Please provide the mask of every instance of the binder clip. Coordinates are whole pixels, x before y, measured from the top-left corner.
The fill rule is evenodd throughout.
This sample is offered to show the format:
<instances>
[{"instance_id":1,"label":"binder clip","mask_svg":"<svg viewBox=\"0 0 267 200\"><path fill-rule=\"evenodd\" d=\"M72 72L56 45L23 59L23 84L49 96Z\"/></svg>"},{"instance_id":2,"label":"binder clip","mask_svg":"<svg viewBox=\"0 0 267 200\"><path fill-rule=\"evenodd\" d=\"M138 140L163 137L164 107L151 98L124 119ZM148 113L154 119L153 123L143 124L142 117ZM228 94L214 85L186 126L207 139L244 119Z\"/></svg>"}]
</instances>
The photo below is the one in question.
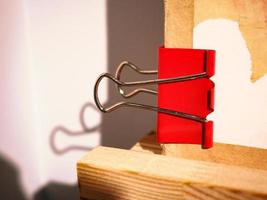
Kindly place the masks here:
<instances>
[{"instance_id":1,"label":"binder clip","mask_svg":"<svg viewBox=\"0 0 267 200\"><path fill-rule=\"evenodd\" d=\"M214 111L214 84L209 78L213 76L215 71L215 50L190 49L170 48L159 48L159 65L158 70L143 70L129 62L122 62L118 67L114 76L108 73L104 73L97 79L94 90L94 97L97 107L103 112L110 112L122 107L131 107L155 111L158 113L157 120L157 139L159 143L199 144L205 149L213 146L213 122L206 119L207 115ZM104 107L99 100L98 93L99 84L103 78L107 78L111 80L117 85L119 93L126 99L143 92L158 95L158 106L147 105L134 102L122 101L108 107ZM158 79L141 81L127 82L120 81L122 72L125 67L129 67L138 73L143 74L158 74ZM130 92L126 93L123 88L133 86L140 87ZM142 87L148 85L154 85L158 84L158 91Z\"/></svg>"}]
</instances>

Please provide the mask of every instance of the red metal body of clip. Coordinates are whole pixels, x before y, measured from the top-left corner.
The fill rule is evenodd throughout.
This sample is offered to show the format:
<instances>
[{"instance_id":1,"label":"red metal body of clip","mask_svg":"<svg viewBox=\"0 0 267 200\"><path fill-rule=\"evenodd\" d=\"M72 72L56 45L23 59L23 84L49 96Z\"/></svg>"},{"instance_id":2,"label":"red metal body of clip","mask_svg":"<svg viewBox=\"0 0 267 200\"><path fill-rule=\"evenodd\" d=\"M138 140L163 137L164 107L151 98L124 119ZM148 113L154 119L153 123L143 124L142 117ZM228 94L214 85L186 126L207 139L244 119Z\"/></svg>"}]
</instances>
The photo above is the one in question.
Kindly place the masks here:
<instances>
[{"instance_id":1,"label":"red metal body of clip","mask_svg":"<svg viewBox=\"0 0 267 200\"><path fill-rule=\"evenodd\" d=\"M161 79L178 77L206 72L208 77L179 82L165 83L158 84L158 107L177 111L195 115L204 118L214 110L214 83L208 78L214 75L215 61L215 50L209 50L187 49L169 48L159 48L159 61L158 78ZM209 148L213 146L213 121L200 122L166 114L158 112L157 134L158 142L161 143L176 143L201 144L203 148Z\"/></svg>"}]
</instances>

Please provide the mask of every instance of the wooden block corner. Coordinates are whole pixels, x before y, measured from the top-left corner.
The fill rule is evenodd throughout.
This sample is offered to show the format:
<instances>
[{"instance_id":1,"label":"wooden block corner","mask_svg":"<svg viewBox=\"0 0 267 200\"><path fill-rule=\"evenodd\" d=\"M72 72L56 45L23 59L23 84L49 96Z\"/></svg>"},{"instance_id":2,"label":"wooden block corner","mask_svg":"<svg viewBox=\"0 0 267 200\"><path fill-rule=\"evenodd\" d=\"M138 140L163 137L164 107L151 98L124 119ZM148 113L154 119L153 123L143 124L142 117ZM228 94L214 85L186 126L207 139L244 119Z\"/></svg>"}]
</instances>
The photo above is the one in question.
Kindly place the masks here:
<instances>
[{"instance_id":1,"label":"wooden block corner","mask_svg":"<svg viewBox=\"0 0 267 200\"><path fill-rule=\"evenodd\" d=\"M267 199L267 171L244 167L199 161L164 156L128 150L125 150L100 146L90 152L77 163L78 180L79 184L81 199L91 199L98 200L102 199L111 200L134 200L138 199L143 200L154 199L158 200L191 199Z\"/></svg>"}]
</instances>

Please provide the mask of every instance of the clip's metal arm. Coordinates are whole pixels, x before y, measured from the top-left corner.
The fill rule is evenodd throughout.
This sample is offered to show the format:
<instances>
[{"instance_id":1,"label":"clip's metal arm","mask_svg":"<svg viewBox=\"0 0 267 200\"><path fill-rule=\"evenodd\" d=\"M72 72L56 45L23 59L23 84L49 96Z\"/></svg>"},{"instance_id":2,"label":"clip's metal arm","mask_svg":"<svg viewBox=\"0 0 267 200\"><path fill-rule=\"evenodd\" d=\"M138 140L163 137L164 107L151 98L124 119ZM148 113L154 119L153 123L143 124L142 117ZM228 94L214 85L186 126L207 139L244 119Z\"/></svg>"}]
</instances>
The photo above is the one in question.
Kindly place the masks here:
<instances>
[{"instance_id":1,"label":"clip's metal arm","mask_svg":"<svg viewBox=\"0 0 267 200\"><path fill-rule=\"evenodd\" d=\"M111 74L107 73L102 74L97 80L95 84L94 91L94 96L95 102L98 108L103 112L110 112L115 110L121 107L125 106L143 109L150 110L180 117L200 122L206 122L206 119L198 116L186 113L176 111L149 105L123 101L117 103L113 105L108 107L104 107L101 103L99 99L98 91L99 85L103 78L107 78L113 81L118 87L120 93L123 97L127 98L132 96L140 92L146 92L155 93L150 90L143 88L139 88L128 94L124 95L124 91L120 87L127 86L133 86L150 85L162 83L166 83L179 82L197 79L202 78L208 77L206 73L202 73L190 75L171 78L141 81L127 82L120 81L120 75L123 67L127 65L134 69L136 71L143 74L154 74L158 72L154 70L152 71L143 71L134 65L127 63L123 63L118 67L115 78Z\"/></svg>"},{"instance_id":2,"label":"clip's metal arm","mask_svg":"<svg viewBox=\"0 0 267 200\"><path fill-rule=\"evenodd\" d=\"M158 74L158 71L156 70L143 70L141 69L137 66L132 63L131 63L127 61L123 61L118 67L115 74L115 78L118 80L120 80L122 72L122 70L126 67L128 67L132 69L138 73L141 74L148 75L154 74ZM122 87L118 85L118 90L121 95L125 98L129 98L139 93L144 92L144 93L157 94L157 91L145 88L138 88L127 94L125 92L122 88Z\"/></svg>"}]
</instances>

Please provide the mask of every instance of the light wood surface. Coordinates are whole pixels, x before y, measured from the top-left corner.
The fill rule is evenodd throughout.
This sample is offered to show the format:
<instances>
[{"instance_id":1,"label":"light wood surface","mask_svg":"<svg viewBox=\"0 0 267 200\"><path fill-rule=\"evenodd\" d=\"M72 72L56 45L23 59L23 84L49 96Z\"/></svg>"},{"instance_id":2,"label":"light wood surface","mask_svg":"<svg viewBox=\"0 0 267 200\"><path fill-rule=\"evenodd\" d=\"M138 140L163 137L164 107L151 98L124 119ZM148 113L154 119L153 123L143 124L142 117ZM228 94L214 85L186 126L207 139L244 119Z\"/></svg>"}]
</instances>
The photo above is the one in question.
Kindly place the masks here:
<instances>
[{"instance_id":1,"label":"light wood surface","mask_svg":"<svg viewBox=\"0 0 267 200\"><path fill-rule=\"evenodd\" d=\"M170 48L178 47L183 48L181 47L188 48L192 48L193 41L194 13L194 0L165 0L164 3L165 16L164 46Z\"/></svg>"},{"instance_id":2,"label":"light wood surface","mask_svg":"<svg viewBox=\"0 0 267 200\"><path fill-rule=\"evenodd\" d=\"M205 20L218 19L227 19L232 20L238 22L240 30L246 42L249 51L251 55L252 63L252 71L251 80L254 82L265 75L267 72L267 7L267 0L223 0L219 1L209 0L195 0L194 5L194 27ZM191 20L188 21L191 23Z\"/></svg>"},{"instance_id":3,"label":"light wood surface","mask_svg":"<svg viewBox=\"0 0 267 200\"><path fill-rule=\"evenodd\" d=\"M198 25L198 24L207 20L220 19L227 19L238 22L240 30L245 40L252 59L252 69L251 80L254 82L264 76L267 72L267 5L267 0L222 0L218 1L214 0L165 0L165 38L164 45L167 47L177 47L192 48L193 39L193 28Z\"/></svg>"},{"instance_id":4,"label":"light wood surface","mask_svg":"<svg viewBox=\"0 0 267 200\"><path fill-rule=\"evenodd\" d=\"M170 146L174 148L168 150L174 152L170 152L170 156L192 160L206 161L212 163L218 163L237 166L243 167L247 167L255 169L267 170L267 149L253 148L244 146L234 145L227 144L215 143L213 148L207 150L203 150L197 145L178 145ZM162 145L158 144L156 138L156 134L151 134L146 136L137 143L131 150L136 151L154 154L162 154L163 150Z\"/></svg>"},{"instance_id":5,"label":"light wood surface","mask_svg":"<svg viewBox=\"0 0 267 200\"><path fill-rule=\"evenodd\" d=\"M263 76L267 73L267 0L223 0L219 1L211 0L165 0L165 46L172 48L180 47L181 48L192 48L193 38L193 27L207 20L218 19L229 19L238 22L240 30L245 40L251 56L252 62L252 68L251 81L254 82ZM171 156L180 156L182 152L186 153L190 149L196 146L187 145L183 146L175 144L163 144L163 154ZM223 145L219 146L223 148ZM184 148L184 151L180 150Z\"/></svg>"},{"instance_id":6,"label":"light wood surface","mask_svg":"<svg viewBox=\"0 0 267 200\"><path fill-rule=\"evenodd\" d=\"M165 0L164 6L165 16L165 27L164 46L167 48L193 48L193 39L194 17L194 0ZM176 153L174 154L177 144L163 144L163 153L166 155L177 155Z\"/></svg>"},{"instance_id":7,"label":"light wood surface","mask_svg":"<svg viewBox=\"0 0 267 200\"><path fill-rule=\"evenodd\" d=\"M111 200L119 200L123 199L132 200L147 200L200 199L267 199L267 170L258 170L250 168L198 161L188 160L180 158L173 158L165 156L133 151L104 147L98 147L89 153L80 160L77 165L79 183L81 199L93 199L98 200L102 199Z\"/></svg>"}]
</instances>

